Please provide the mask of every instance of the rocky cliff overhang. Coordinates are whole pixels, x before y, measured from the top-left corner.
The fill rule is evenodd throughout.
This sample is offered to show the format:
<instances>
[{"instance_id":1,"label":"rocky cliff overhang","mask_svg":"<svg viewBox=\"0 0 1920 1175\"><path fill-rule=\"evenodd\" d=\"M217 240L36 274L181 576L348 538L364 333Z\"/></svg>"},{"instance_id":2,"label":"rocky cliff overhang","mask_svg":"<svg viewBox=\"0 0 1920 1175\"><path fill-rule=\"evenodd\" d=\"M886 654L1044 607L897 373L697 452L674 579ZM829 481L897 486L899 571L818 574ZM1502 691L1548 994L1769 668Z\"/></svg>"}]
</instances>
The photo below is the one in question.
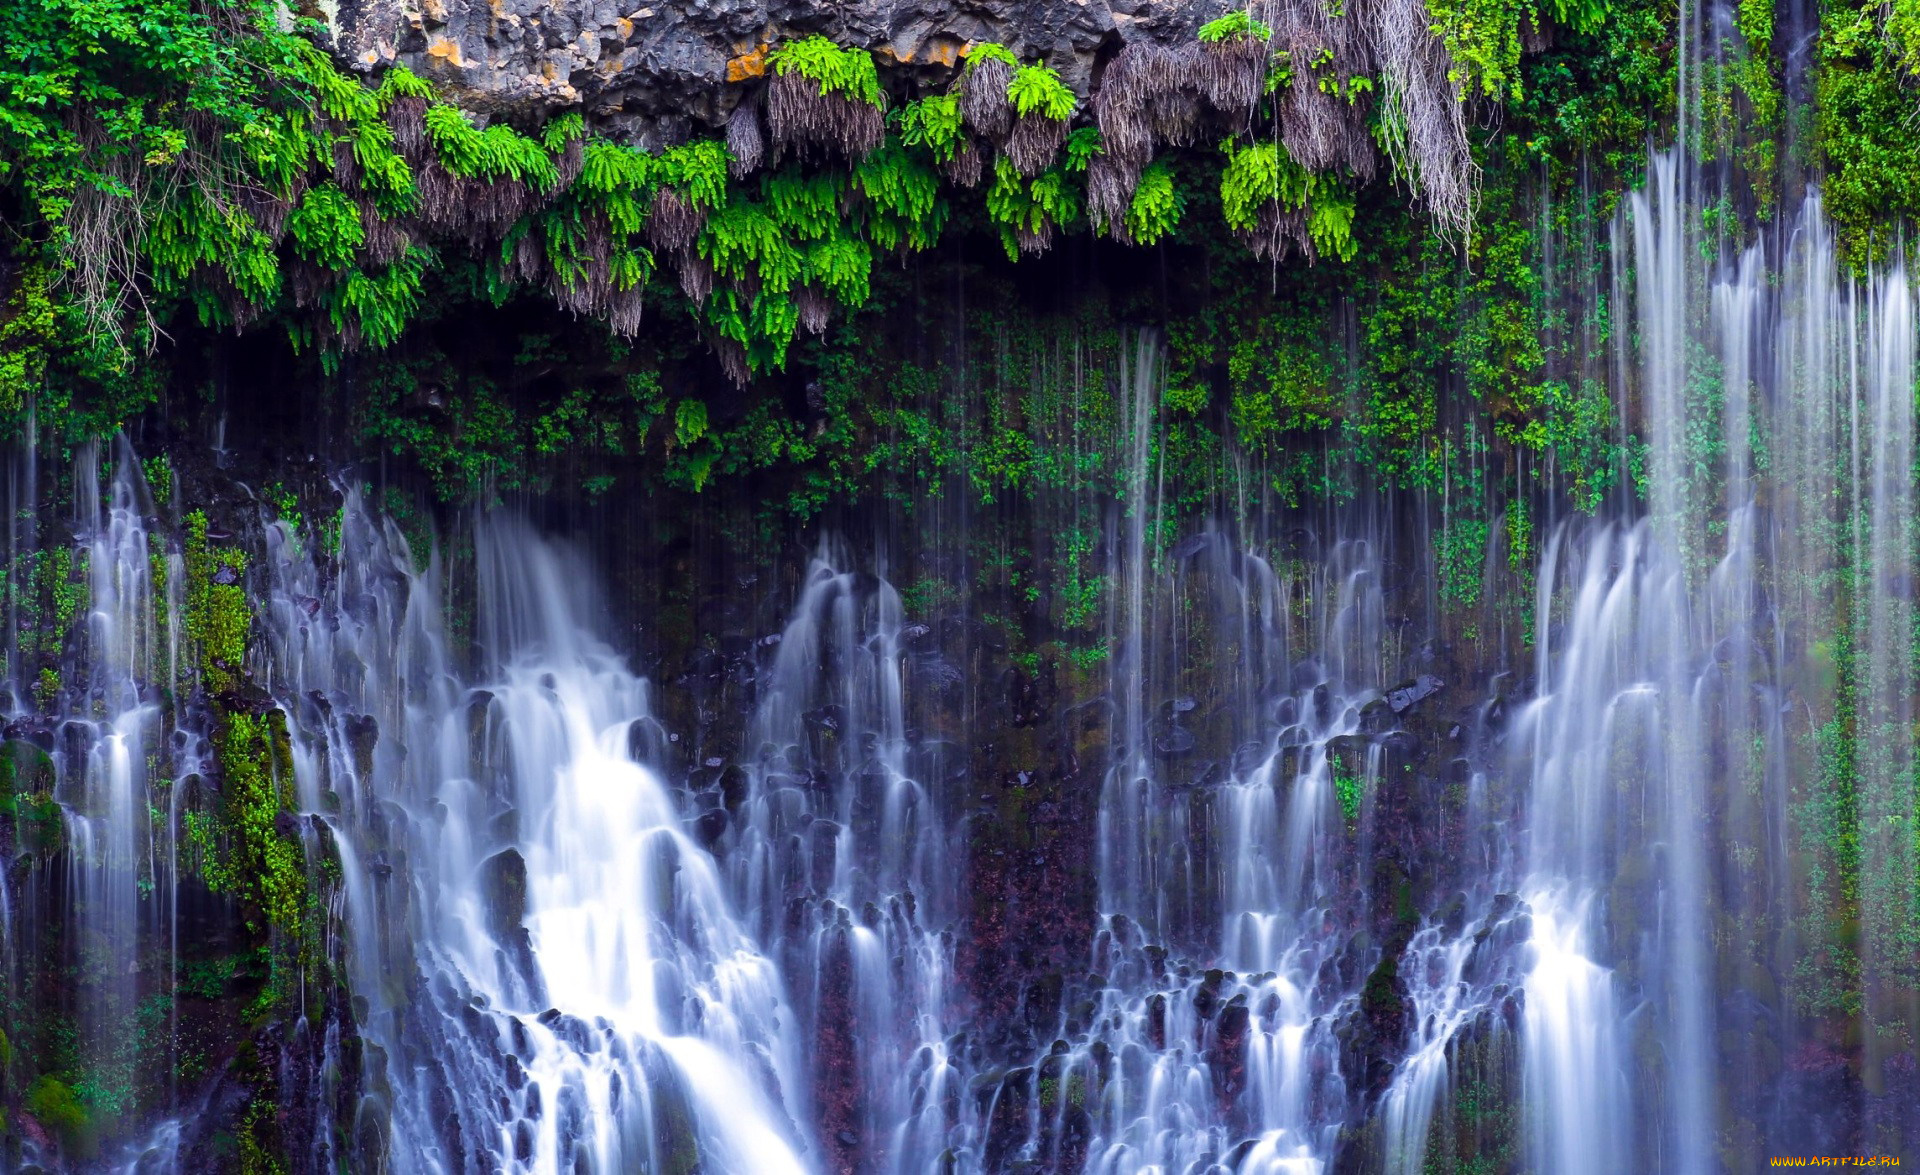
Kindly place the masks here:
<instances>
[{"instance_id":1,"label":"rocky cliff overhang","mask_svg":"<svg viewBox=\"0 0 1920 1175\"><path fill-rule=\"evenodd\" d=\"M651 148L683 140L703 128L720 127L765 71L771 47L813 34L875 52L885 84L903 95L947 82L969 43L997 42L1025 60L1045 60L1078 95L1091 93L1096 74L1123 45L1142 40L1166 43L1190 40L1198 26L1233 5L1224 0L825 0L323 0L317 15L333 30L335 51L345 64L368 73L399 63L432 80L446 97L475 112L511 120L539 121L558 110L580 108L601 132Z\"/></svg>"}]
</instances>

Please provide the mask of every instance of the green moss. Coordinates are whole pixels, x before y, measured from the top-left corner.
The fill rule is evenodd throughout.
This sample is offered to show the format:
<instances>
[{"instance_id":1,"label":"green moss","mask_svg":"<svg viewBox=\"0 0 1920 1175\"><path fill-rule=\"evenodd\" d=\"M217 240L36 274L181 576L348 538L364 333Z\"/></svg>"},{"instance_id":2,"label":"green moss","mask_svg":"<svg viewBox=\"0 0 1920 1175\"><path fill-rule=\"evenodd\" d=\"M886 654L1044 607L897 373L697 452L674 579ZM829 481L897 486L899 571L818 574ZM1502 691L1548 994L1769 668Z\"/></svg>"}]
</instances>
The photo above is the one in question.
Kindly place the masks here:
<instances>
[{"instance_id":1,"label":"green moss","mask_svg":"<svg viewBox=\"0 0 1920 1175\"><path fill-rule=\"evenodd\" d=\"M281 816L293 810L293 777L284 716L277 709L262 716L231 712L215 733L214 746L221 782L218 816L192 812L187 823L188 838L194 843L202 879L216 892L238 897L265 919L264 923L298 941L303 937L309 894L304 850L298 838L281 830Z\"/></svg>"},{"instance_id":2,"label":"green moss","mask_svg":"<svg viewBox=\"0 0 1920 1175\"><path fill-rule=\"evenodd\" d=\"M241 579L247 567L247 554L239 548L214 548L209 541L209 524L204 512L196 509L187 515L184 561L187 580L184 616L187 634L197 649L201 683L214 694L229 693L237 687L244 664L252 615Z\"/></svg>"},{"instance_id":3,"label":"green moss","mask_svg":"<svg viewBox=\"0 0 1920 1175\"><path fill-rule=\"evenodd\" d=\"M52 1075L41 1075L30 1085L24 1099L25 1109L60 1141L63 1147L76 1157L89 1159L98 1148L92 1116L72 1087Z\"/></svg>"},{"instance_id":4,"label":"green moss","mask_svg":"<svg viewBox=\"0 0 1920 1175\"><path fill-rule=\"evenodd\" d=\"M1333 777L1334 790L1342 815L1349 826L1357 823L1365 790L1363 778L1343 769L1336 764Z\"/></svg>"}]
</instances>

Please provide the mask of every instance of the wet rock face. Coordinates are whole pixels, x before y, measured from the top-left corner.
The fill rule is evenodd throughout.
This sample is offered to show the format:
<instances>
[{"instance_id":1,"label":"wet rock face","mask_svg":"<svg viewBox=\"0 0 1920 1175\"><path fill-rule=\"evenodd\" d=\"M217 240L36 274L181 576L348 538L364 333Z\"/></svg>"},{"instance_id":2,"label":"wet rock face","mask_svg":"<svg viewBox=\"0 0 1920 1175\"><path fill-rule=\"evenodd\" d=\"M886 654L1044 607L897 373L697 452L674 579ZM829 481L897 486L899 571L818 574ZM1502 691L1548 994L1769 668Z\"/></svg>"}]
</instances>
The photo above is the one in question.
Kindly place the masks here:
<instances>
[{"instance_id":1,"label":"wet rock face","mask_svg":"<svg viewBox=\"0 0 1920 1175\"><path fill-rule=\"evenodd\" d=\"M589 118L613 134L654 146L684 137L698 127L719 128L738 104L759 89L769 47L812 34L872 50L882 65L896 67L922 83L944 84L966 45L987 40L1006 44L1024 60L1044 59L1082 96L1090 90L1096 67L1129 41L1182 39L1225 7L1219 0L573 0L340 0L333 27L336 53L354 68L370 71L398 63L432 80L459 104L493 116L537 121L562 108L583 107Z\"/></svg>"}]
</instances>

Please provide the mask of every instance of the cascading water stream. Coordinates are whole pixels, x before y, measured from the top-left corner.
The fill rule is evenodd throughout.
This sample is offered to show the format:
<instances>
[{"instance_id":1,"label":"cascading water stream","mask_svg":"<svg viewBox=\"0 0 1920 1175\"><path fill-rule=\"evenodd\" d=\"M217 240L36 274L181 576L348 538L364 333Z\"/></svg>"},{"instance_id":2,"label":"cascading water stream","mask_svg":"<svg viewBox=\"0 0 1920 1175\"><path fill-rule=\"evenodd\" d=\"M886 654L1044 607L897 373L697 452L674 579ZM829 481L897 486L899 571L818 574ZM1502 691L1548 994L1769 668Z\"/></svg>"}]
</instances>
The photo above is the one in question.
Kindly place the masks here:
<instances>
[{"instance_id":1,"label":"cascading water stream","mask_svg":"<svg viewBox=\"0 0 1920 1175\"><path fill-rule=\"evenodd\" d=\"M274 604L274 676L295 715L299 790L334 827L344 877L346 950L365 1035L386 1062L360 1111L360 1127L398 1170L679 1170L699 1156L723 1170L809 1171L804 1121L786 1103L801 1087L794 1027L778 973L735 919L720 869L683 829L670 792L635 754L651 721L646 684L580 622L597 613L578 563L506 518L476 522L484 687L463 688L448 664L431 578L411 573L405 546L350 499L343 526L343 571L329 589L282 534L277 552L286 568Z\"/></svg>"},{"instance_id":2,"label":"cascading water stream","mask_svg":"<svg viewBox=\"0 0 1920 1175\"><path fill-rule=\"evenodd\" d=\"M741 795L728 797L724 777L705 811L743 907L756 913L756 930L786 964L789 984L805 1001L815 1045L823 1055L850 1055L852 1065L818 1083L826 1149L839 1163L904 1173L936 1169L943 1153L967 1137L953 1110L959 1092L945 1038L952 939L938 933L952 916L950 848L938 783L948 759L939 740L909 740L905 691L911 681L935 695L958 671L936 657L912 656L907 645L930 634L925 626L906 627L898 594L883 578L835 570L843 557L828 551L812 562L785 630L760 642L774 651L757 683L758 700L747 728Z\"/></svg>"}]
</instances>

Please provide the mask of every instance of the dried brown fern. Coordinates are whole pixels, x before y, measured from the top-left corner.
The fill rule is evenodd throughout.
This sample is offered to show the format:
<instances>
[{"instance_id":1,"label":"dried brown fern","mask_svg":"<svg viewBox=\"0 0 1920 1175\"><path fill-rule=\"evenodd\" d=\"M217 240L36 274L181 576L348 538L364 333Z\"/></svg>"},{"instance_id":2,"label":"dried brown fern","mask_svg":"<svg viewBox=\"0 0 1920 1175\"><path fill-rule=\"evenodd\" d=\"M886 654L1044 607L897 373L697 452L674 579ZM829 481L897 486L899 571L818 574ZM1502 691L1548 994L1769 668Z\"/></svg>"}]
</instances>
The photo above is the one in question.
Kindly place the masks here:
<instances>
[{"instance_id":1,"label":"dried brown fern","mask_svg":"<svg viewBox=\"0 0 1920 1175\"><path fill-rule=\"evenodd\" d=\"M365 234L364 249L366 260L376 266L388 265L404 256L412 243L412 238L401 223L382 217L370 201L363 198L356 202Z\"/></svg>"},{"instance_id":2,"label":"dried brown fern","mask_svg":"<svg viewBox=\"0 0 1920 1175\"><path fill-rule=\"evenodd\" d=\"M686 200L677 190L669 186L664 186L655 192L645 225L649 241L657 248L668 253L685 251L691 247L705 223L705 215L703 211Z\"/></svg>"},{"instance_id":3,"label":"dried brown fern","mask_svg":"<svg viewBox=\"0 0 1920 1175\"><path fill-rule=\"evenodd\" d=\"M952 156L943 166L944 175L952 182L963 189L972 189L980 183L984 175L984 161L981 153L970 140L962 140Z\"/></svg>"},{"instance_id":4,"label":"dried brown fern","mask_svg":"<svg viewBox=\"0 0 1920 1175\"><path fill-rule=\"evenodd\" d=\"M1113 237L1123 243L1132 243L1125 222L1143 168L1103 152L1090 162L1087 173L1087 209L1090 219L1097 225L1104 226Z\"/></svg>"},{"instance_id":5,"label":"dried brown fern","mask_svg":"<svg viewBox=\"0 0 1920 1175\"><path fill-rule=\"evenodd\" d=\"M1054 162L1066 142L1068 124L1063 120L1049 118L1037 111L1017 118L1005 143L1006 156L1020 174L1030 178L1038 175Z\"/></svg>"},{"instance_id":6,"label":"dried brown fern","mask_svg":"<svg viewBox=\"0 0 1920 1175\"><path fill-rule=\"evenodd\" d=\"M394 135L395 146L405 159L416 168L428 157L430 145L424 118L428 103L424 99L408 96L394 99L387 111L387 122Z\"/></svg>"},{"instance_id":7,"label":"dried brown fern","mask_svg":"<svg viewBox=\"0 0 1920 1175\"><path fill-rule=\"evenodd\" d=\"M802 148L816 147L830 149L849 158L861 158L879 146L884 137L885 123L883 112L875 106L839 93L827 93L819 82L797 71L775 76L767 89L767 111L770 134L777 144Z\"/></svg>"},{"instance_id":8,"label":"dried brown fern","mask_svg":"<svg viewBox=\"0 0 1920 1175\"><path fill-rule=\"evenodd\" d=\"M677 254L674 259L680 286L686 297L696 305L704 305L711 295L715 282L715 274L709 261L688 249Z\"/></svg>"},{"instance_id":9,"label":"dried brown fern","mask_svg":"<svg viewBox=\"0 0 1920 1175\"><path fill-rule=\"evenodd\" d=\"M1199 90L1216 112L1226 119L1231 129L1243 129L1251 120L1263 91L1271 51L1266 41L1249 37L1232 37L1222 41L1201 44L1191 60L1191 72Z\"/></svg>"},{"instance_id":10,"label":"dried brown fern","mask_svg":"<svg viewBox=\"0 0 1920 1175\"><path fill-rule=\"evenodd\" d=\"M764 159L766 144L759 113L752 101L748 100L740 103L731 114L726 125L726 140L730 155L729 172L734 179L742 179L759 169Z\"/></svg>"},{"instance_id":11,"label":"dried brown fern","mask_svg":"<svg viewBox=\"0 0 1920 1175\"><path fill-rule=\"evenodd\" d=\"M834 304L832 298L824 291L810 284L803 284L796 289L793 296L800 326L815 336L823 336L830 320Z\"/></svg>"},{"instance_id":12,"label":"dried brown fern","mask_svg":"<svg viewBox=\"0 0 1920 1175\"><path fill-rule=\"evenodd\" d=\"M1478 174L1467 137L1465 96L1452 78L1454 64L1442 41L1431 33L1423 0L1374 0L1373 40L1382 68L1387 109L1383 121L1387 150L1414 193L1423 200L1440 234L1464 243L1470 234L1477 200Z\"/></svg>"},{"instance_id":13,"label":"dried brown fern","mask_svg":"<svg viewBox=\"0 0 1920 1175\"><path fill-rule=\"evenodd\" d=\"M1012 128L1015 112L1007 92L1013 78L1013 68L1000 58L988 58L972 64L967 68L959 83L960 110L966 125L978 135L995 144L1003 143Z\"/></svg>"}]
</instances>

